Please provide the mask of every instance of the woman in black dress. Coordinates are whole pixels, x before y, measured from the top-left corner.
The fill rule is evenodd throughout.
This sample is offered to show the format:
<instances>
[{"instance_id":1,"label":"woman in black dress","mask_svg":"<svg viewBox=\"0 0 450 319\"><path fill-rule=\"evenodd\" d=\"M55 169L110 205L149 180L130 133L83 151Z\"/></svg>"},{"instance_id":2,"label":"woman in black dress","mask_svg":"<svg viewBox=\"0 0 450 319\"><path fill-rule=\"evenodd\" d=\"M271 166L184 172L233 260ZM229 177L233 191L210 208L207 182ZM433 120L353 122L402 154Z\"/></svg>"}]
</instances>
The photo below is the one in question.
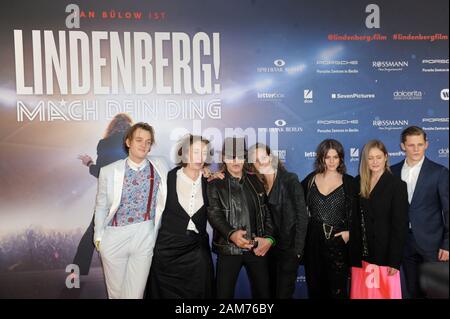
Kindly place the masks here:
<instances>
[{"instance_id":1,"label":"woman in black dress","mask_svg":"<svg viewBox=\"0 0 450 319\"><path fill-rule=\"evenodd\" d=\"M349 248L352 244L352 240L349 234L355 223L354 215L357 209L357 195L353 177L346 174L346 168L344 160L344 150L341 143L332 139L328 139L321 142L318 147L315 165L315 171L308 175L302 183L305 193L306 201L310 214L310 221L307 234L305 252L305 271L309 297L313 299L348 299L348 282L350 266L353 262L353 256L349 254Z\"/></svg>"},{"instance_id":2,"label":"woman in black dress","mask_svg":"<svg viewBox=\"0 0 450 319\"><path fill-rule=\"evenodd\" d=\"M154 299L191 299L212 298L214 277L212 260L209 243L209 237L206 230L207 222L206 209L207 205L206 186L207 181L202 174L209 155L209 142L199 136L189 135L182 139L178 152L179 159L179 165L168 173L168 192L165 210L162 215L161 227L159 231L154 250L154 255L147 285L147 298Z\"/></svg>"}]
</instances>

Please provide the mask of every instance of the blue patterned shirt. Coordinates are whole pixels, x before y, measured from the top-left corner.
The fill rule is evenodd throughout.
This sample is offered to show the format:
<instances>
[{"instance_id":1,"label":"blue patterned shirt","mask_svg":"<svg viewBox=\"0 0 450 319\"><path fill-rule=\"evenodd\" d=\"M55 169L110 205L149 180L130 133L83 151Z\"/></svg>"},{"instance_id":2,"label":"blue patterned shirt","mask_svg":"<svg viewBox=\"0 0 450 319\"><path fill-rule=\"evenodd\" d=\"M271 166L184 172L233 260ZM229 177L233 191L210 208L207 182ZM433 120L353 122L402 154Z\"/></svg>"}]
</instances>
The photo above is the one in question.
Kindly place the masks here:
<instances>
[{"instance_id":1,"label":"blue patterned shirt","mask_svg":"<svg viewBox=\"0 0 450 319\"><path fill-rule=\"evenodd\" d=\"M116 213L115 218L117 222L117 226L124 226L142 222L145 220L145 216L147 209L148 198L150 190L150 177L151 173L150 166L151 164L147 159L144 165L136 169L130 166L128 158L126 162L122 193L120 204ZM160 178L155 168L154 173L154 184L150 215L150 219L154 221L156 209L156 201L158 189L159 189ZM113 226L113 221L109 224Z\"/></svg>"}]
</instances>

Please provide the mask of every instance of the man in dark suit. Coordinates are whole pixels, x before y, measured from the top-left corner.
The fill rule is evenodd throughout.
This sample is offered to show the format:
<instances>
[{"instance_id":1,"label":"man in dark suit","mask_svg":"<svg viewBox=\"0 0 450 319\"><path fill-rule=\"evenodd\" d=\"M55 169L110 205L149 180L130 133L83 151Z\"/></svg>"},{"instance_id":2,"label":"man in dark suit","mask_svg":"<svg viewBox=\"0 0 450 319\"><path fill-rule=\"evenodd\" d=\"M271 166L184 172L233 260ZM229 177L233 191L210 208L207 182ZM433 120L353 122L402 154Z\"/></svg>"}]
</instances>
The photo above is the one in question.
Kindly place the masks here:
<instances>
[{"instance_id":1,"label":"man in dark suit","mask_svg":"<svg viewBox=\"0 0 450 319\"><path fill-rule=\"evenodd\" d=\"M420 127L410 126L403 131L401 137L401 146L406 156L405 160L391 167L392 172L407 183L409 207L409 216L410 222L408 239L405 247L403 263L402 265L405 278L406 294L409 298L420 298L425 296L420 288L419 277L419 266L426 262L448 262L449 256L449 227L448 223L449 213L449 172L447 168L430 160L425 157L425 152L428 147L428 143L425 132Z\"/></svg>"}]
</instances>

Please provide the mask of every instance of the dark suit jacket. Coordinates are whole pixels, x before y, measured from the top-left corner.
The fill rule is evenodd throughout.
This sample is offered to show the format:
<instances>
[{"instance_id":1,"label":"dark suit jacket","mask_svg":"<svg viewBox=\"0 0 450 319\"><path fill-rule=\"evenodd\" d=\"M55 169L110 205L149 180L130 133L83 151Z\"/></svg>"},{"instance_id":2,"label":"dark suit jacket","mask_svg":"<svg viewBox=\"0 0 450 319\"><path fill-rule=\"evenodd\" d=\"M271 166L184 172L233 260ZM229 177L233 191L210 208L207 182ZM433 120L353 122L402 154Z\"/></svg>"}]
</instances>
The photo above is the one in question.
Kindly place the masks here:
<instances>
[{"instance_id":1,"label":"dark suit jacket","mask_svg":"<svg viewBox=\"0 0 450 319\"><path fill-rule=\"evenodd\" d=\"M371 193L368 199L360 197L360 209L364 211L365 233L367 240L369 255L365 260L368 262L381 266L387 266L399 269L401 264L404 246L406 242L408 230L408 204L407 185L399 178L391 173L386 171L380 178L377 184ZM360 179L360 175L356 179L358 186Z\"/></svg>"},{"instance_id":2,"label":"dark suit jacket","mask_svg":"<svg viewBox=\"0 0 450 319\"><path fill-rule=\"evenodd\" d=\"M416 186L409 209L409 217L413 234L418 246L426 252L436 252L441 248L449 251L449 226L448 222L449 214L449 170L443 166L425 158L421 168ZM392 166L392 172L397 176L401 177L401 172L404 161Z\"/></svg>"},{"instance_id":3,"label":"dark suit jacket","mask_svg":"<svg viewBox=\"0 0 450 319\"><path fill-rule=\"evenodd\" d=\"M282 250L291 250L297 255L303 255L308 223L308 217L303 188L298 179L296 174L289 172L284 169L279 169L271 191L268 197L268 202L274 226L274 236L277 242L275 247Z\"/></svg>"}]
</instances>

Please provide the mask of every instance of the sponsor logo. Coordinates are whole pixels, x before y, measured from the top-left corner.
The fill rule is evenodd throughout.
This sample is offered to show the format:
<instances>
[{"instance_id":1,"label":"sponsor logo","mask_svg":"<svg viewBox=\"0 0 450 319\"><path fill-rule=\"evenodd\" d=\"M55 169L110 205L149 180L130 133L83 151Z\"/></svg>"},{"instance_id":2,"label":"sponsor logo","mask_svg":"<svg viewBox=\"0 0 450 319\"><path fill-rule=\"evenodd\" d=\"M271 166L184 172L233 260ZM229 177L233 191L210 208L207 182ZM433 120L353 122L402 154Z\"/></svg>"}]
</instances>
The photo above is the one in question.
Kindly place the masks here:
<instances>
[{"instance_id":1,"label":"sponsor logo","mask_svg":"<svg viewBox=\"0 0 450 319\"><path fill-rule=\"evenodd\" d=\"M350 160L351 162L355 161L359 161L359 148L350 148Z\"/></svg>"},{"instance_id":2,"label":"sponsor logo","mask_svg":"<svg viewBox=\"0 0 450 319\"><path fill-rule=\"evenodd\" d=\"M438 150L438 156L441 158L448 158L449 156L449 149L448 147L446 148L442 148Z\"/></svg>"},{"instance_id":3,"label":"sponsor logo","mask_svg":"<svg viewBox=\"0 0 450 319\"><path fill-rule=\"evenodd\" d=\"M441 99L445 101L449 101L449 90L448 88L446 89L442 89L440 93L440 95Z\"/></svg>"},{"instance_id":4,"label":"sponsor logo","mask_svg":"<svg viewBox=\"0 0 450 319\"><path fill-rule=\"evenodd\" d=\"M281 59L278 59L274 60L272 65L268 66L265 66L257 67L257 72L260 73L281 73L286 72L290 74L295 73L301 72L305 69L306 65L304 64L297 65L291 66L286 66L287 64L285 60Z\"/></svg>"},{"instance_id":5,"label":"sponsor logo","mask_svg":"<svg viewBox=\"0 0 450 319\"><path fill-rule=\"evenodd\" d=\"M356 68L359 64L359 60L316 60L316 64L319 68L315 71L319 74L358 74L360 70Z\"/></svg>"},{"instance_id":6,"label":"sponsor logo","mask_svg":"<svg viewBox=\"0 0 450 319\"><path fill-rule=\"evenodd\" d=\"M310 159L315 159L316 157L316 153L315 151L311 151L309 152L304 152L304 154L305 158Z\"/></svg>"},{"instance_id":7,"label":"sponsor logo","mask_svg":"<svg viewBox=\"0 0 450 319\"><path fill-rule=\"evenodd\" d=\"M422 62L422 64L449 64L449 59L423 59Z\"/></svg>"},{"instance_id":8,"label":"sponsor logo","mask_svg":"<svg viewBox=\"0 0 450 319\"><path fill-rule=\"evenodd\" d=\"M373 61L372 63L372 67L378 71L383 72L397 72L402 71L409 66L409 62L407 61Z\"/></svg>"},{"instance_id":9,"label":"sponsor logo","mask_svg":"<svg viewBox=\"0 0 450 319\"><path fill-rule=\"evenodd\" d=\"M261 100L269 101L280 100L284 98L285 97L284 93L274 92L257 92L257 98Z\"/></svg>"},{"instance_id":10,"label":"sponsor logo","mask_svg":"<svg viewBox=\"0 0 450 319\"><path fill-rule=\"evenodd\" d=\"M317 124L320 125L348 125L352 124L355 125L359 124L359 120L357 119L353 119L355 120L317 120Z\"/></svg>"},{"instance_id":11,"label":"sponsor logo","mask_svg":"<svg viewBox=\"0 0 450 319\"><path fill-rule=\"evenodd\" d=\"M448 117L446 118L424 118L423 117L422 122L427 123L449 123L449 119Z\"/></svg>"},{"instance_id":12,"label":"sponsor logo","mask_svg":"<svg viewBox=\"0 0 450 319\"><path fill-rule=\"evenodd\" d=\"M274 121L275 127L265 128L258 128L258 133L299 133L303 132L303 127L286 126L288 125L287 121L283 119L278 119Z\"/></svg>"},{"instance_id":13,"label":"sponsor logo","mask_svg":"<svg viewBox=\"0 0 450 319\"><path fill-rule=\"evenodd\" d=\"M355 119L351 120L341 119L336 120L332 119L333 120L317 120L317 125L322 125L326 126L335 125L338 127L329 128L325 129L321 128L317 129L317 133L331 134L336 133L357 133L359 132L359 128L351 127L342 127L342 125L357 125L359 124L359 120Z\"/></svg>"},{"instance_id":14,"label":"sponsor logo","mask_svg":"<svg viewBox=\"0 0 450 319\"><path fill-rule=\"evenodd\" d=\"M274 122L276 126L281 127L283 127L287 125L287 122L285 120L281 119L277 120Z\"/></svg>"},{"instance_id":15,"label":"sponsor logo","mask_svg":"<svg viewBox=\"0 0 450 319\"><path fill-rule=\"evenodd\" d=\"M284 148L283 150L275 150L273 151L275 156L277 156L279 160L285 161L286 159L287 152Z\"/></svg>"},{"instance_id":16,"label":"sponsor logo","mask_svg":"<svg viewBox=\"0 0 450 319\"><path fill-rule=\"evenodd\" d=\"M318 65L345 65L343 66L350 65L354 65L354 66L359 64L359 61L357 60L345 61L347 60L317 60L316 63Z\"/></svg>"},{"instance_id":17,"label":"sponsor logo","mask_svg":"<svg viewBox=\"0 0 450 319\"><path fill-rule=\"evenodd\" d=\"M313 103L313 90L309 89L305 89L304 92L304 103Z\"/></svg>"},{"instance_id":18,"label":"sponsor logo","mask_svg":"<svg viewBox=\"0 0 450 319\"><path fill-rule=\"evenodd\" d=\"M395 152L388 152L388 156L391 157L404 157L405 155L406 154L402 151L399 151Z\"/></svg>"},{"instance_id":19,"label":"sponsor logo","mask_svg":"<svg viewBox=\"0 0 450 319\"><path fill-rule=\"evenodd\" d=\"M422 91L415 90L411 91L398 91L398 90L393 92L393 99L396 100L422 100L422 98L424 94Z\"/></svg>"},{"instance_id":20,"label":"sponsor logo","mask_svg":"<svg viewBox=\"0 0 450 319\"><path fill-rule=\"evenodd\" d=\"M449 69L447 65L449 64L449 59L423 59L421 63L425 66L422 68L422 72L434 73L439 72L449 72Z\"/></svg>"},{"instance_id":21,"label":"sponsor logo","mask_svg":"<svg viewBox=\"0 0 450 319\"><path fill-rule=\"evenodd\" d=\"M283 67L286 63L285 61L281 59L278 59L274 61L274 65L277 67Z\"/></svg>"},{"instance_id":22,"label":"sponsor logo","mask_svg":"<svg viewBox=\"0 0 450 319\"><path fill-rule=\"evenodd\" d=\"M332 99L373 99L375 98L375 94L369 93L356 93L346 94L336 93L332 93L331 96Z\"/></svg>"},{"instance_id":23,"label":"sponsor logo","mask_svg":"<svg viewBox=\"0 0 450 319\"><path fill-rule=\"evenodd\" d=\"M372 124L374 127L378 127L379 130L401 130L405 127L409 125L409 124L408 120L384 120L377 119L373 120Z\"/></svg>"}]
</instances>

